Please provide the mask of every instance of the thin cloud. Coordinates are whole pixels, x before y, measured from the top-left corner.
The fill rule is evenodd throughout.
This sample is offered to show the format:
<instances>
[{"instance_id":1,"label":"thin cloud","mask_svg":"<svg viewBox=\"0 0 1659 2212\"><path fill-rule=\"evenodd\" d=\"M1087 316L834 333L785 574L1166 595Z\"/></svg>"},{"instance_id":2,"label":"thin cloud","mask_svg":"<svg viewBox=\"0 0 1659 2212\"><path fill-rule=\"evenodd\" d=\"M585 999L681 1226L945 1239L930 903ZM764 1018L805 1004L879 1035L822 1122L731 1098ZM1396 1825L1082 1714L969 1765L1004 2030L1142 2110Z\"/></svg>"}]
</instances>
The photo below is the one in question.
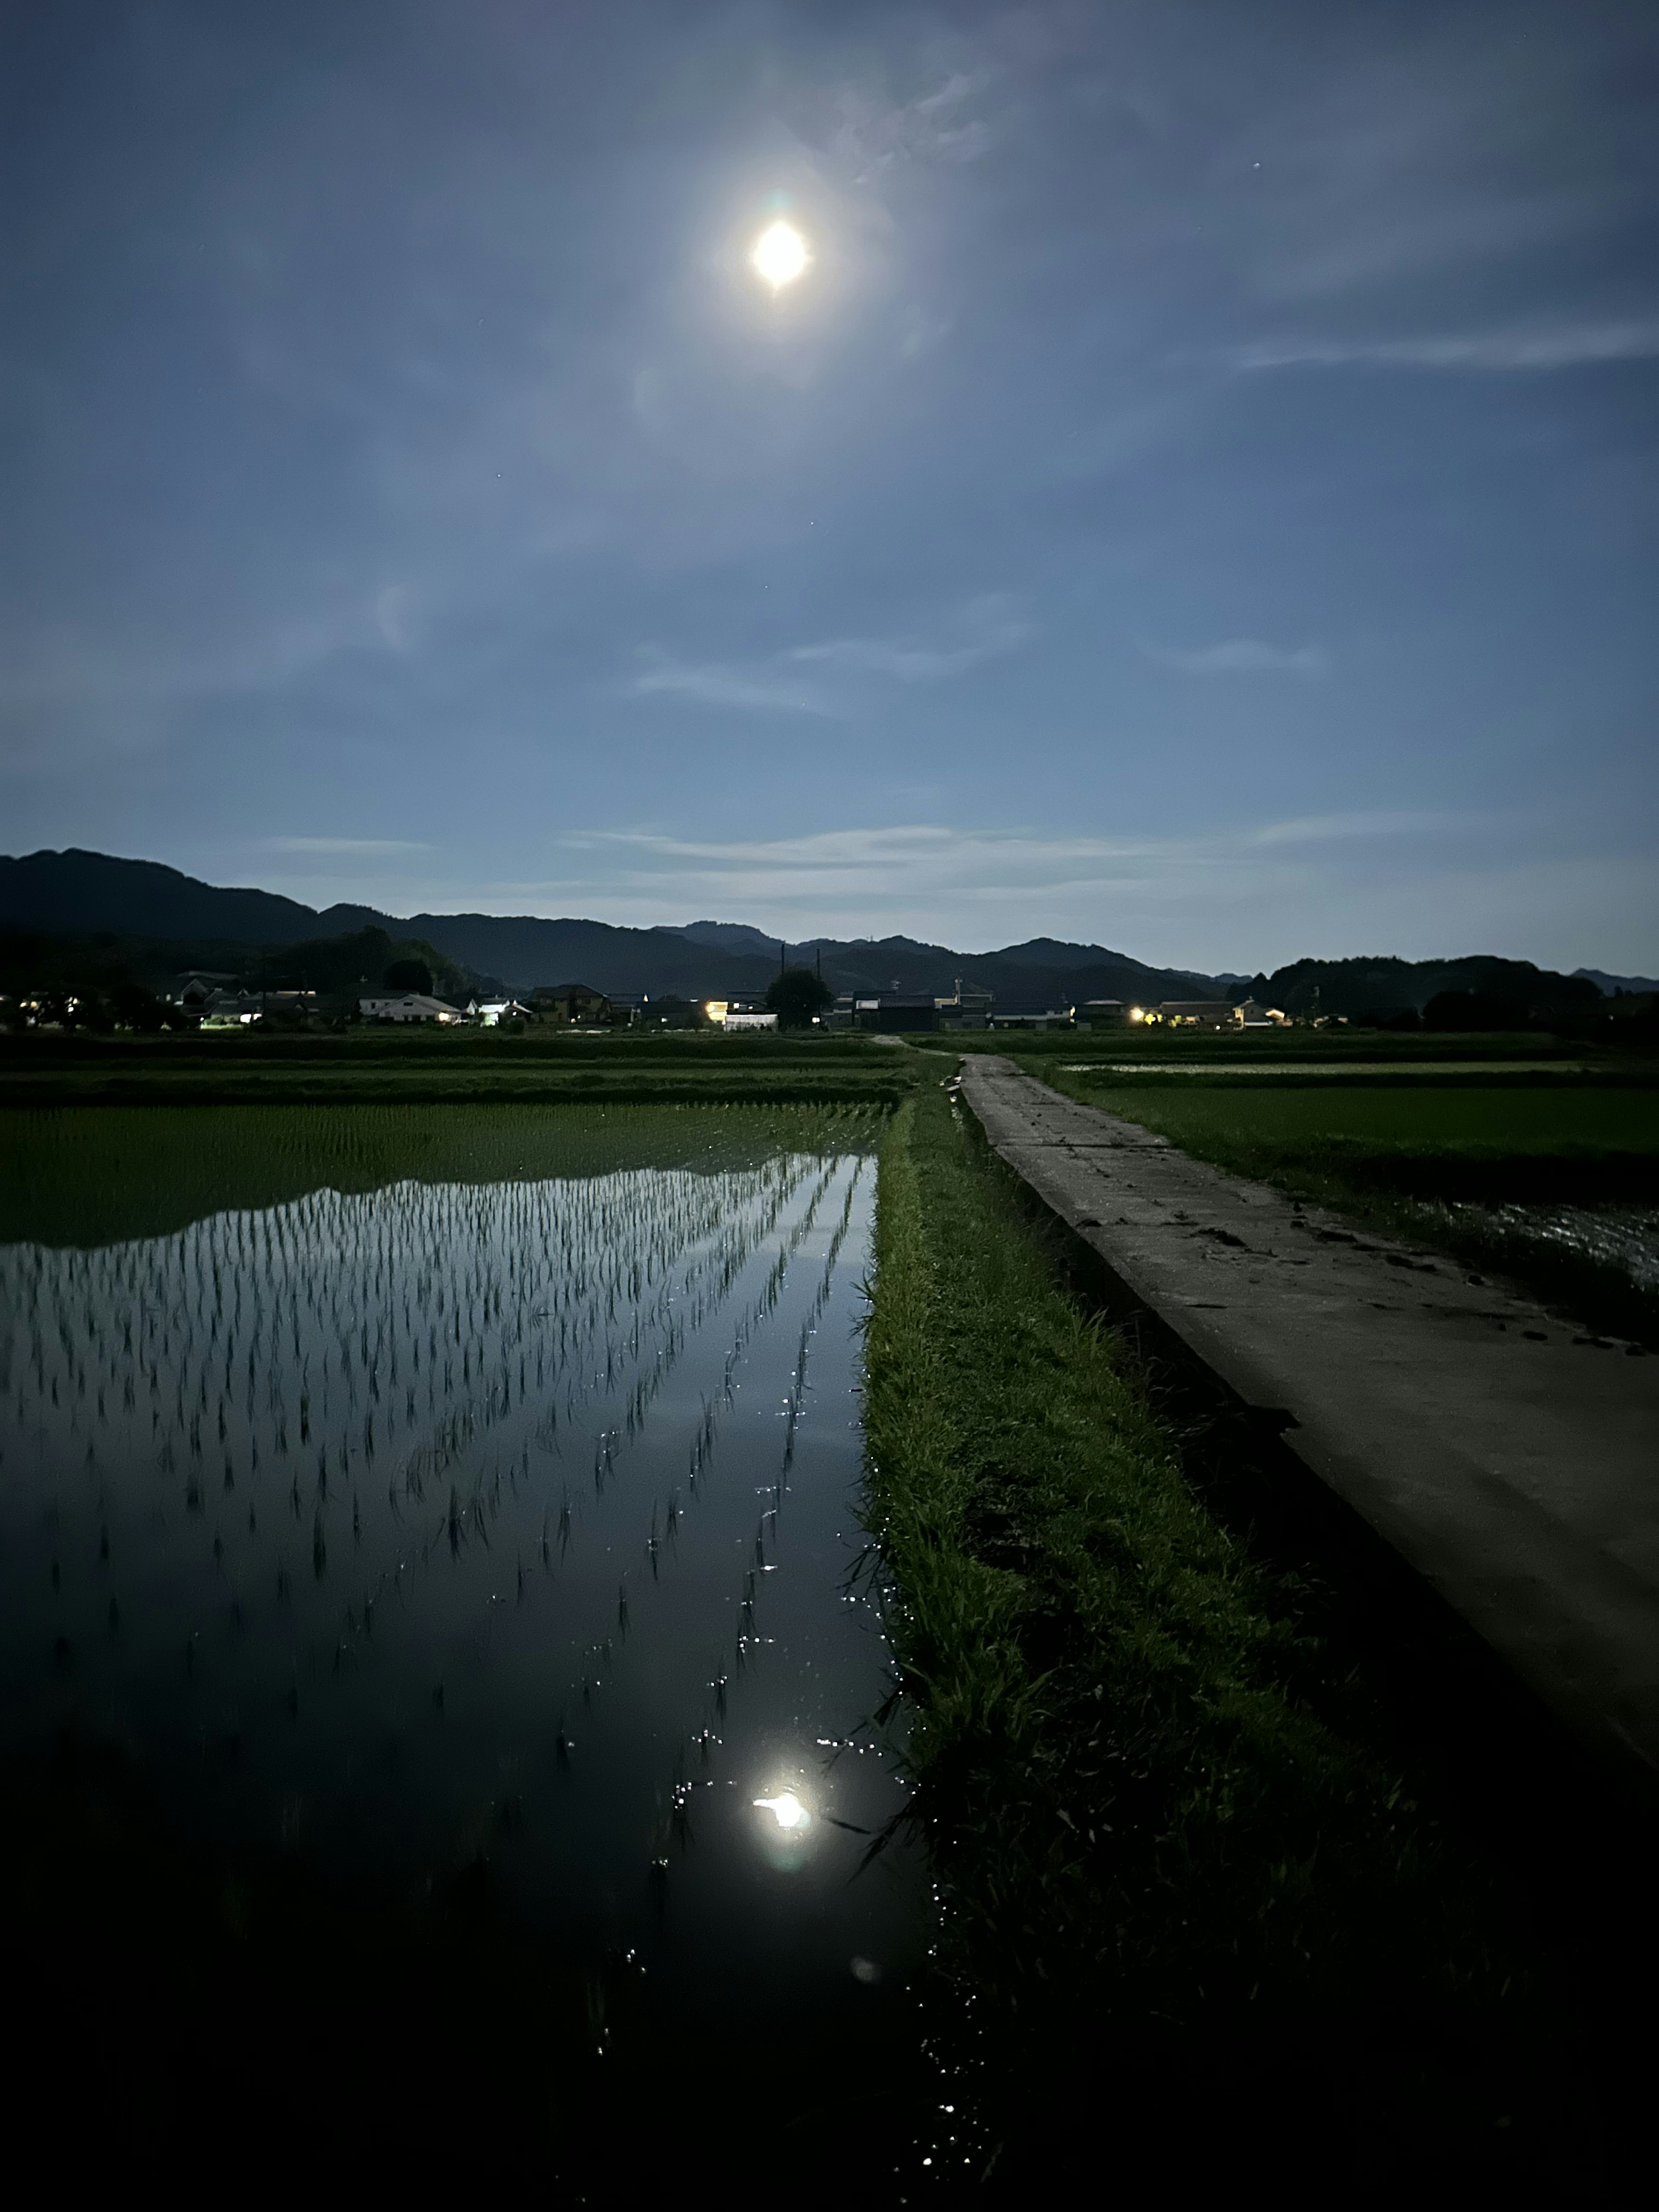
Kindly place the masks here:
<instances>
[{"instance_id":1,"label":"thin cloud","mask_svg":"<svg viewBox=\"0 0 1659 2212\"><path fill-rule=\"evenodd\" d=\"M1017 648L1032 635L1030 625L999 594L969 602L939 635L932 639L911 634L892 637L847 636L798 646L748 662L686 662L655 646L641 648L645 665L629 687L635 696L677 695L713 706L836 718L851 711L845 686L860 678L882 678L905 684L941 681Z\"/></svg>"},{"instance_id":2,"label":"thin cloud","mask_svg":"<svg viewBox=\"0 0 1659 2212\"><path fill-rule=\"evenodd\" d=\"M331 855L371 856L378 854L427 852L434 848L425 841L381 840L296 836L274 836L264 841L269 849L288 853Z\"/></svg>"},{"instance_id":3,"label":"thin cloud","mask_svg":"<svg viewBox=\"0 0 1659 2212\"><path fill-rule=\"evenodd\" d=\"M903 683L935 681L963 672L988 659L1015 650L1032 635L1030 625L1015 614L1007 601L996 598L973 602L957 619L958 641L928 642L913 636L891 639L850 637L794 648L784 658L795 664L885 676Z\"/></svg>"},{"instance_id":4,"label":"thin cloud","mask_svg":"<svg viewBox=\"0 0 1659 2212\"><path fill-rule=\"evenodd\" d=\"M709 706L757 711L800 714L833 718L838 710L819 690L792 676L780 661L746 665L684 662L656 647L644 647L640 655L647 664L628 687L635 696L678 696Z\"/></svg>"},{"instance_id":5,"label":"thin cloud","mask_svg":"<svg viewBox=\"0 0 1659 2212\"><path fill-rule=\"evenodd\" d=\"M1256 846L1314 844L1388 836L1441 834L1470 826L1472 818L1445 812L1379 811L1373 812L1338 814L1292 819L1264 826L1248 833L1248 842Z\"/></svg>"},{"instance_id":6,"label":"thin cloud","mask_svg":"<svg viewBox=\"0 0 1659 2212\"><path fill-rule=\"evenodd\" d=\"M781 908L817 905L922 908L942 898L992 904L1089 888L1136 889L1163 902L1201 878L1211 882L1260 872L1261 848L1330 848L1360 839L1433 836L1461 824L1443 815L1376 812L1300 818L1182 837L1047 836L1022 830L989 831L928 823L823 830L794 837L744 840L695 839L647 829L576 832L561 841L567 850L604 856L614 864L592 880L641 895L663 891L671 883L679 901L715 898Z\"/></svg>"},{"instance_id":7,"label":"thin cloud","mask_svg":"<svg viewBox=\"0 0 1659 2212\"><path fill-rule=\"evenodd\" d=\"M965 111L993 82L988 70L954 71L930 92L910 102L896 102L864 88L843 87L837 100L838 119L830 141L831 153L854 173L855 182L867 182L897 164L913 161L965 164L981 156L993 143L994 131L986 118Z\"/></svg>"},{"instance_id":8,"label":"thin cloud","mask_svg":"<svg viewBox=\"0 0 1659 2212\"><path fill-rule=\"evenodd\" d=\"M1142 648L1149 657L1165 665L1195 674L1256 673L1289 673L1304 677L1322 675L1329 666L1329 657L1324 649L1312 645L1291 649L1279 648L1260 640L1240 637L1196 649L1179 649L1148 645Z\"/></svg>"},{"instance_id":9,"label":"thin cloud","mask_svg":"<svg viewBox=\"0 0 1659 2212\"><path fill-rule=\"evenodd\" d=\"M576 833L562 841L568 871L555 884L497 888L507 902L495 910L582 912L636 924L712 914L750 922L792 939L814 935L874 939L896 933L969 949L1046 935L1107 945L1154 962L1250 968L1261 964L1263 914L1301 910L1341 895L1345 912L1392 900L1410 909L1409 884L1438 882L1463 866L1492 824L1382 812L1224 823L1182 836L1048 834L1024 828L993 830L929 823L828 830L780 838L695 838L657 828Z\"/></svg>"},{"instance_id":10,"label":"thin cloud","mask_svg":"<svg viewBox=\"0 0 1659 2212\"><path fill-rule=\"evenodd\" d=\"M1382 366L1419 369L1508 373L1546 372L1576 367L1659 357L1659 319L1559 326L1547 330L1514 330L1360 342L1310 339L1267 343L1243 349L1237 357L1237 367L1249 371L1298 367Z\"/></svg>"}]
</instances>

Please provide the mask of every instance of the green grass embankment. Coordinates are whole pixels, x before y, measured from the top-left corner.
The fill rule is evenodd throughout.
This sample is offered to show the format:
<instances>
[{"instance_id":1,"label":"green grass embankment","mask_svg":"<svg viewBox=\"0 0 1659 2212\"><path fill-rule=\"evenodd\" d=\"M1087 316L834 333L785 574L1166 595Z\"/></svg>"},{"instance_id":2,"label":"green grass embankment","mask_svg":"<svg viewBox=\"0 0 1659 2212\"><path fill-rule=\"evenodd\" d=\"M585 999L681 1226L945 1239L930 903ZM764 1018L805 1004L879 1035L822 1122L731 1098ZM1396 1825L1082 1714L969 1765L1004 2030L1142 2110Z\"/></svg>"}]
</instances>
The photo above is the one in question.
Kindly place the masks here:
<instances>
[{"instance_id":1,"label":"green grass embankment","mask_svg":"<svg viewBox=\"0 0 1659 2212\"><path fill-rule=\"evenodd\" d=\"M969 1996L995 2132L1007 2134L1012 2169L1037 2172L1075 2130L1172 2119L1196 2135L1295 2086L1334 2125L1389 2112L1392 2129L1490 2129L1507 2090L1497 2060L1526 1980L1492 1931L1504 1917L1478 1861L1451 1842L1366 1730L1350 1658L1334 1658L1307 1633L1297 1583L1253 1558L1205 1507L1115 1340L1067 1294L1010 1182L937 1089L902 1106L881 1151L875 1294L866 1340L867 1515L897 1589L890 1629L911 1717L907 1750L939 1887L940 1963Z\"/></svg>"}]
</instances>

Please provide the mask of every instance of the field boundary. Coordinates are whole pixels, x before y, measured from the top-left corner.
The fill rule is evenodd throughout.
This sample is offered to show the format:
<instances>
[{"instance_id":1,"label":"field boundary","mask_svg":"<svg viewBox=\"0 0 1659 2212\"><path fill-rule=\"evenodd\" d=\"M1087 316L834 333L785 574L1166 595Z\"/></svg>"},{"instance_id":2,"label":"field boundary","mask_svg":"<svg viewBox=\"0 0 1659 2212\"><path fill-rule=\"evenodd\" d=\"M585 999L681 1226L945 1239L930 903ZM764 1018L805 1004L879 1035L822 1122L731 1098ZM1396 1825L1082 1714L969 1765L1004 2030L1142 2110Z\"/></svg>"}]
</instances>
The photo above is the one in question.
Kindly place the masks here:
<instances>
[{"instance_id":1,"label":"field boundary","mask_svg":"<svg viewBox=\"0 0 1659 2212\"><path fill-rule=\"evenodd\" d=\"M1066 1097L1004 1060L977 1055L963 1063L960 1091L996 1152L1058 1218L1079 1236L1121 1286L1127 1309L1143 1308L1340 1498L1355 1509L1504 1660L1583 1742L1651 1796L1659 1779L1659 1556L1650 1512L1651 1436L1659 1431L1659 1370L1607 1340L1578 1337L1522 1293L1467 1278L1445 1257L1357 1231L1341 1218L1199 1163L1143 1128Z\"/></svg>"}]
</instances>

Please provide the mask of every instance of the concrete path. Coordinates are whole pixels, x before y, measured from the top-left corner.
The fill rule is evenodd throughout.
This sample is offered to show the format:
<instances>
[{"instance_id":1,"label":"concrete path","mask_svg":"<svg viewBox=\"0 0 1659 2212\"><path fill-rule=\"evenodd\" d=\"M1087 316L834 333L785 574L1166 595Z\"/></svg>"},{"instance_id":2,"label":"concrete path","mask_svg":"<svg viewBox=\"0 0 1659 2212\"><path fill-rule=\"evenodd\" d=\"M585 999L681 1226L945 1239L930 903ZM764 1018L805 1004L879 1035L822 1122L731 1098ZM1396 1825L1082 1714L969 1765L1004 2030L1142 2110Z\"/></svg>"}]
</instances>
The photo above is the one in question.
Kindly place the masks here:
<instances>
[{"instance_id":1,"label":"concrete path","mask_svg":"<svg viewBox=\"0 0 1659 2212\"><path fill-rule=\"evenodd\" d=\"M1590 1747L1653 1787L1659 1776L1659 1360L1588 1338L1511 1289L1470 1278L1455 1261L1385 1238L1194 1160L1137 1125L1066 1099L1004 1058L965 1056L960 1090L994 1148L1049 1206L1089 1243L1134 1302L1150 1310L1248 1405L1291 1417L1282 1440L1410 1561Z\"/></svg>"}]
</instances>

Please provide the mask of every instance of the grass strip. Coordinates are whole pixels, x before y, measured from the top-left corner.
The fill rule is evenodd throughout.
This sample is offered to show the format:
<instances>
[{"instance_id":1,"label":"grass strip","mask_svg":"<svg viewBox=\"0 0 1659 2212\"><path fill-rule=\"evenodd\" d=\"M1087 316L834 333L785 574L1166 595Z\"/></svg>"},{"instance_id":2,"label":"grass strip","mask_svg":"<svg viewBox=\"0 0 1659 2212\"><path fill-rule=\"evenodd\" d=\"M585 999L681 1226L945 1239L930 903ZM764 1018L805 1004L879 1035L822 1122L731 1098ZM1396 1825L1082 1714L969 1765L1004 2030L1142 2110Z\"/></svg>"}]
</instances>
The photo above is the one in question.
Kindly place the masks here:
<instances>
[{"instance_id":1,"label":"grass strip","mask_svg":"<svg viewBox=\"0 0 1659 2212\"><path fill-rule=\"evenodd\" d=\"M874 1294L866 1340L867 1516L897 1588L890 1631L911 1717L907 1754L938 1882L939 1962L991 2039L1013 2163L1048 2158L1103 2078L1139 2101L1198 2103L1212 2119L1261 2090L1263 2051L1321 2083L1328 2112L1382 2106L1486 2128L1501 2082L1462 2061L1434 2072L1480 2027L1490 2053L1494 2015L1518 2001L1525 1978L1495 1937L1492 1888L1377 1751L1322 1715L1342 1712L1345 1686L1302 1625L1295 1584L1263 1566L1204 1508L1115 1339L1059 1287L1048 1253L998 1168L940 1091L928 1090L900 1108L881 1150Z\"/></svg>"}]
</instances>

